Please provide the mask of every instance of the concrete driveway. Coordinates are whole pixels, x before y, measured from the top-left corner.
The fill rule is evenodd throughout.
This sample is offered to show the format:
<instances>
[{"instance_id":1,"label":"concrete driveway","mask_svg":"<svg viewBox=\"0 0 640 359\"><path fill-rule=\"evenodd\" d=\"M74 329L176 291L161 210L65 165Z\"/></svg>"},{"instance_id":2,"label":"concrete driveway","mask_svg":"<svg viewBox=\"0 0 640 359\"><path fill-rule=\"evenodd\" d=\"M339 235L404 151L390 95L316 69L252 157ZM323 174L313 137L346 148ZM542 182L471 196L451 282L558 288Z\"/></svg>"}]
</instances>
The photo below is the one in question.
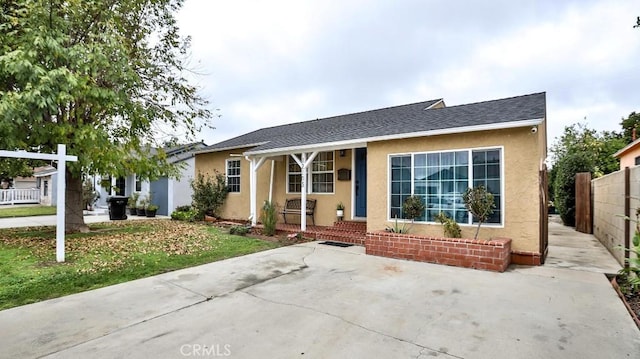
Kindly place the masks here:
<instances>
[{"instance_id":1,"label":"concrete driveway","mask_svg":"<svg viewBox=\"0 0 640 359\"><path fill-rule=\"evenodd\" d=\"M337 248L316 243L308 243L249 255L12 309L0 311L0 357L103 358L149 358L217 357L256 358L429 358L636 358L640 352L640 334L603 274L548 267L513 267L504 274L376 257L364 255L362 247Z\"/></svg>"}]
</instances>

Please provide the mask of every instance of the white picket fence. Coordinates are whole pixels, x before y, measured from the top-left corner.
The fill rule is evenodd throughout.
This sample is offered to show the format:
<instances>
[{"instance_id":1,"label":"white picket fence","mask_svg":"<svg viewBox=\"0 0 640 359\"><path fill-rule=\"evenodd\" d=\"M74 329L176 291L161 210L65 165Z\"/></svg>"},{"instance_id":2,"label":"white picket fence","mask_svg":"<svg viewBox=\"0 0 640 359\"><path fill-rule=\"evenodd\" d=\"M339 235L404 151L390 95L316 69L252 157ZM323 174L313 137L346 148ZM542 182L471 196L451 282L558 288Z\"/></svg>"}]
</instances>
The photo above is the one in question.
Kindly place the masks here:
<instances>
[{"instance_id":1,"label":"white picket fence","mask_svg":"<svg viewBox=\"0 0 640 359\"><path fill-rule=\"evenodd\" d=\"M0 204L18 204L35 203L39 203L40 199L40 189L0 189Z\"/></svg>"}]
</instances>

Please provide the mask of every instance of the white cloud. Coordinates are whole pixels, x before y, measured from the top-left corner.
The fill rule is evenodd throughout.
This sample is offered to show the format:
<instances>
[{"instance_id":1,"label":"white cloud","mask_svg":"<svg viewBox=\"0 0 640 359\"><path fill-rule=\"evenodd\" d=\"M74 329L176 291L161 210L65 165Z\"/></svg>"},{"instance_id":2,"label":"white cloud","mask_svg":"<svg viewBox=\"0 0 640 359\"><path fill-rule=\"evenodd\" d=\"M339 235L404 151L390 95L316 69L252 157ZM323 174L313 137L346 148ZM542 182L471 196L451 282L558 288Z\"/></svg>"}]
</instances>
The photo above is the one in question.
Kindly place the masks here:
<instances>
[{"instance_id":1,"label":"white cloud","mask_svg":"<svg viewBox=\"0 0 640 359\"><path fill-rule=\"evenodd\" d=\"M217 130L202 135L209 144L262 127L444 97L448 106L543 91L547 91L550 144L566 125L585 118L596 129L617 130L620 117L639 109L636 87L640 80L640 30L631 28L640 10L627 0L562 2L520 1L458 2L406 0L390 2L384 1L239 1L229 2L188 0L180 16L183 33L193 35L193 60L201 60L197 70L206 73L199 80L213 107L221 109L222 119L215 121Z\"/></svg>"}]
</instances>

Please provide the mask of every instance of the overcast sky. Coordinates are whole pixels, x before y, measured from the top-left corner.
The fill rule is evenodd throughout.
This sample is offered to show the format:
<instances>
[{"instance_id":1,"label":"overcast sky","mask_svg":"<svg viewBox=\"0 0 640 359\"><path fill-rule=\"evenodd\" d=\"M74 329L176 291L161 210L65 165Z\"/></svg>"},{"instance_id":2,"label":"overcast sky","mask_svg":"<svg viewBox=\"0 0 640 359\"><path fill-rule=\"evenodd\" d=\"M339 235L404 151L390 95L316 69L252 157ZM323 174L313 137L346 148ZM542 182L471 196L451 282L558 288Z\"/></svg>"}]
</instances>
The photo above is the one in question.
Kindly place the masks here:
<instances>
[{"instance_id":1,"label":"overcast sky","mask_svg":"<svg viewBox=\"0 0 640 359\"><path fill-rule=\"evenodd\" d=\"M178 17L183 34L193 37L190 67L198 72L197 83L220 117L212 120L216 130L202 132L200 139L211 144L264 127L441 98L449 106L540 92L547 92L548 144L562 133L564 126L581 121L598 130L620 130L619 121L633 111L640 111L640 29L633 28L640 9L639 1L563 1L559 0L503 1L363 1L359 0L287 1L231 1L187 0Z\"/></svg>"}]
</instances>

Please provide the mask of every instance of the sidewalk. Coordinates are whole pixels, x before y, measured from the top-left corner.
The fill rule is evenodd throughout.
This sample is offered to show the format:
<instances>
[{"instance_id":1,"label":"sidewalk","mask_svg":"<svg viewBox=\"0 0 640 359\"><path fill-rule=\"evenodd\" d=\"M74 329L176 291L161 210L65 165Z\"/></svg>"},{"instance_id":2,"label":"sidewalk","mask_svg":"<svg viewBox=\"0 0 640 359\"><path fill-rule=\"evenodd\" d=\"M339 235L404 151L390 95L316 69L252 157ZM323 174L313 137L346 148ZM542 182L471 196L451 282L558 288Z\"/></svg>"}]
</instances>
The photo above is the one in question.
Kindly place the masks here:
<instances>
[{"instance_id":1,"label":"sidewalk","mask_svg":"<svg viewBox=\"0 0 640 359\"><path fill-rule=\"evenodd\" d=\"M9 218L0 218L0 228L16 228L21 227L44 226L56 226L56 215L47 215L45 216L17 217ZM85 224L105 222L112 222L109 218L109 214L90 214L84 216ZM127 220L165 219L171 218L167 216L157 216L153 218L133 216L127 215Z\"/></svg>"}]
</instances>

